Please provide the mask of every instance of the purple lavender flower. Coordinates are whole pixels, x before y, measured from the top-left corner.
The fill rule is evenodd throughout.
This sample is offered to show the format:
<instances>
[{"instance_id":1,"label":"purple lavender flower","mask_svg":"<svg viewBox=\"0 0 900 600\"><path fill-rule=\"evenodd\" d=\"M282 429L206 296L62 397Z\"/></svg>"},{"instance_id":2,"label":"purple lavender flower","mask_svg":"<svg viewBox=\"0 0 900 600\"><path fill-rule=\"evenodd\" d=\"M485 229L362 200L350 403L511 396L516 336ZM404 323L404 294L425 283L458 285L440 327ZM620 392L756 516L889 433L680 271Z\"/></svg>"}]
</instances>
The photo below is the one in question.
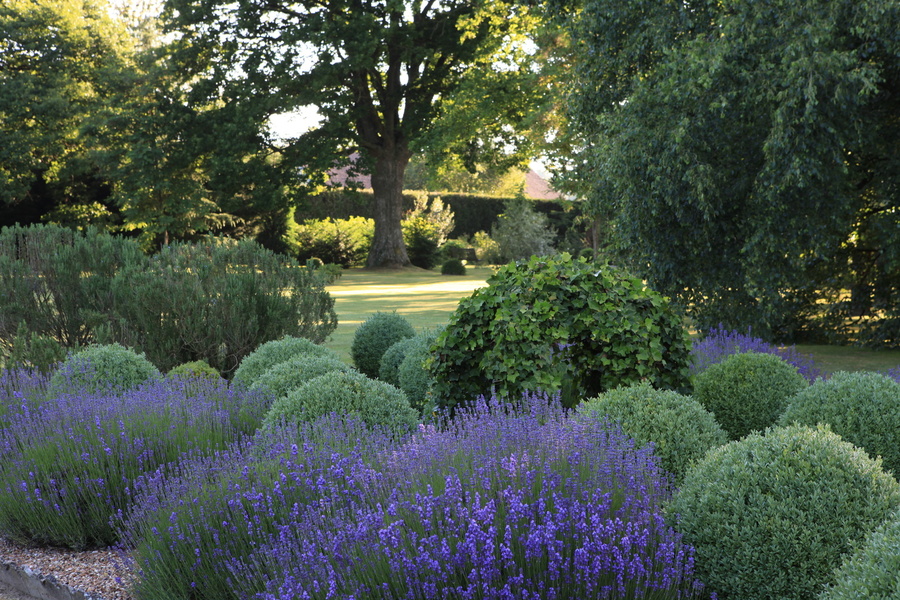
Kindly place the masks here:
<instances>
[{"instance_id":1,"label":"purple lavender flower","mask_svg":"<svg viewBox=\"0 0 900 600\"><path fill-rule=\"evenodd\" d=\"M774 354L796 367L802 376L811 382L826 375L819 367L817 367L811 355L800 355L795 346L779 347L752 336L749 327L746 334L712 327L703 339L694 343L692 349L692 362L691 369L693 374L700 373L713 364L717 364L733 354L751 352Z\"/></svg>"}]
</instances>

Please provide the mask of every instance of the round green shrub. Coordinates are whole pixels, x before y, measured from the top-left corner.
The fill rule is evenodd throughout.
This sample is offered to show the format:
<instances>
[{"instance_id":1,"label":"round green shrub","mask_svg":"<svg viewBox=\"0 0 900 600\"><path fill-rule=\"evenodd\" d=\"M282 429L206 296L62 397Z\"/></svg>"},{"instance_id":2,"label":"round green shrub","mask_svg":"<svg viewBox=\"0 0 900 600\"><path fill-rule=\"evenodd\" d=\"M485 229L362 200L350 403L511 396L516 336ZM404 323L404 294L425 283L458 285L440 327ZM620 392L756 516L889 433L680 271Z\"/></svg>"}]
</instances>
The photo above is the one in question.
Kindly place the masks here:
<instances>
[{"instance_id":1,"label":"round green shrub","mask_svg":"<svg viewBox=\"0 0 900 600\"><path fill-rule=\"evenodd\" d=\"M657 388L681 390L689 387L690 339L680 316L670 305L667 299L646 288L642 281L613 266L601 266L565 253L506 265L488 280L488 286L479 289L459 304L443 334L439 338L431 370L435 380L434 393L439 405L450 408L491 393L493 387L499 397L518 398L526 391L560 392L567 407L612 388L646 379Z\"/></svg>"},{"instance_id":2,"label":"round green shrub","mask_svg":"<svg viewBox=\"0 0 900 600\"><path fill-rule=\"evenodd\" d=\"M373 378L378 377L382 356L393 344L402 339L415 336L415 331L411 324L402 316L395 312L376 312L358 327L354 335L351 346L351 357L355 366L364 374Z\"/></svg>"},{"instance_id":3,"label":"round green shrub","mask_svg":"<svg viewBox=\"0 0 900 600\"><path fill-rule=\"evenodd\" d=\"M216 380L221 378L221 374L204 360L199 360L180 364L170 369L167 375L170 377L189 377L204 378Z\"/></svg>"},{"instance_id":4,"label":"round green shrub","mask_svg":"<svg viewBox=\"0 0 900 600\"><path fill-rule=\"evenodd\" d=\"M738 439L753 431L760 431L774 424L784 410L790 397L807 387L808 383L794 366L775 355L751 352L735 354L695 376L694 383L694 396L715 418L732 439Z\"/></svg>"},{"instance_id":5,"label":"round green shrub","mask_svg":"<svg viewBox=\"0 0 900 600\"><path fill-rule=\"evenodd\" d=\"M412 338L413 342L409 346L398 369L398 386L406 395L411 405L415 409L421 413L429 403L432 387L434 382L433 377L427 367L426 361L432 355L431 350L441 330L441 329L424 332Z\"/></svg>"},{"instance_id":6,"label":"round green shrub","mask_svg":"<svg viewBox=\"0 0 900 600\"><path fill-rule=\"evenodd\" d=\"M384 354L381 361L379 371L379 379L396 386L399 384L399 368L409 349L416 341L416 336L404 338L394 343Z\"/></svg>"},{"instance_id":7,"label":"round green shrub","mask_svg":"<svg viewBox=\"0 0 900 600\"><path fill-rule=\"evenodd\" d=\"M93 345L66 358L53 374L50 379L48 388L51 394L83 391L92 392L122 392L136 388L151 380L158 380L162 378L160 371L143 355L136 352L117 343L106 345Z\"/></svg>"},{"instance_id":8,"label":"round green shrub","mask_svg":"<svg viewBox=\"0 0 900 600\"><path fill-rule=\"evenodd\" d=\"M299 356L326 356L338 358L338 354L305 338L300 338L287 336L280 339L267 342L261 345L242 360L233 377L233 383L249 387L264 373L273 366Z\"/></svg>"},{"instance_id":9,"label":"round green shrub","mask_svg":"<svg viewBox=\"0 0 900 600\"><path fill-rule=\"evenodd\" d=\"M329 356L302 355L278 364L269 369L255 380L250 389L266 388L277 398L287 395L291 391L319 376L335 371L349 372L355 370L339 359Z\"/></svg>"},{"instance_id":10,"label":"round green shrub","mask_svg":"<svg viewBox=\"0 0 900 600\"><path fill-rule=\"evenodd\" d=\"M833 431L848 441L863 448L872 456L881 456L884 467L896 476L900 475L900 383L882 374L872 372L834 373L829 379L820 379L791 398L778 423L785 425L795 423L813 426L819 423L827 423Z\"/></svg>"},{"instance_id":11,"label":"round green shrub","mask_svg":"<svg viewBox=\"0 0 900 600\"><path fill-rule=\"evenodd\" d=\"M283 420L290 422L312 421L320 417L333 413L354 417L371 426L385 427L398 432L411 431L418 424L418 414L410 405L404 393L396 387L381 381L373 380L358 372L347 372L335 371L317 377L275 401L263 422L263 426L273 426Z\"/></svg>"},{"instance_id":12,"label":"round green shrub","mask_svg":"<svg viewBox=\"0 0 900 600\"><path fill-rule=\"evenodd\" d=\"M442 264L441 273L443 275L466 275L466 267L460 259L449 259Z\"/></svg>"},{"instance_id":13,"label":"round green shrub","mask_svg":"<svg viewBox=\"0 0 900 600\"><path fill-rule=\"evenodd\" d=\"M813 429L803 426L769 428L764 435L755 433L710 451L701 462L690 469L667 510L675 526L696 550L695 561L697 577L722 597L746 600L769 600L773 598L812 599L833 577L833 571L841 562L841 557L890 516L900 503L900 484L864 452L825 428Z\"/></svg>"},{"instance_id":14,"label":"round green shrub","mask_svg":"<svg viewBox=\"0 0 900 600\"><path fill-rule=\"evenodd\" d=\"M649 383L643 382L629 386L620 386L582 404L578 408L579 413L586 415L602 416L619 423L624 433L641 445L653 443L662 467L673 474L675 483L681 482L690 465L702 459L709 449L728 443L728 438L711 413L693 398L670 390L656 390Z\"/></svg>"},{"instance_id":15,"label":"round green shrub","mask_svg":"<svg viewBox=\"0 0 900 600\"><path fill-rule=\"evenodd\" d=\"M867 537L863 545L847 558L835 574L835 583L818 596L819 600L893 600L900 599L900 513L895 513L892 518Z\"/></svg>"}]
</instances>

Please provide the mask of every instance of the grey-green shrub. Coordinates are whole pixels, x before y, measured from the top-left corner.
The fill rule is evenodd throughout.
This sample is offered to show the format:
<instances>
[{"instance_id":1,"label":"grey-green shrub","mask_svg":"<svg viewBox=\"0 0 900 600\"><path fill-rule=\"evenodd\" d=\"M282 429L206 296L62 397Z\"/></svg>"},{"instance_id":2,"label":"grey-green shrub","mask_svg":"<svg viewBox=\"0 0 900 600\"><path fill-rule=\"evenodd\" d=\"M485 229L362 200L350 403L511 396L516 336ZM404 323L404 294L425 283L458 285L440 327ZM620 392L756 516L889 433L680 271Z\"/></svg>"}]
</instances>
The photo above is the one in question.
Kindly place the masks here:
<instances>
[{"instance_id":1,"label":"grey-green shrub","mask_svg":"<svg viewBox=\"0 0 900 600\"><path fill-rule=\"evenodd\" d=\"M775 427L713 449L689 471L667 510L672 523L695 548L696 576L725 599L768 600L773 598L812 599L831 579L843 555L889 517L900 504L900 484L863 451L824 428L814 429L803 426Z\"/></svg>"},{"instance_id":2,"label":"grey-green shrub","mask_svg":"<svg viewBox=\"0 0 900 600\"><path fill-rule=\"evenodd\" d=\"M900 600L900 511L874 532L868 536L863 544L845 560L834 576L835 582L818 596L818 600Z\"/></svg>"},{"instance_id":3,"label":"grey-green shrub","mask_svg":"<svg viewBox=\"0 0 900 600\"><path fill-rule=\"evenodd\" d=\"M900 475L900 384L884 374L869 372L837 372L827 379L820 379L791 398L785 411L779 420L780 424L798 423L813 426L819 423L827 423L833 431L846 440L865 449L871 456L881 456L884 467L896 476Z\"/></svg>"},{"instance_id":4,"label":"grey-green shrub","mask_svg":"<svg viewBox=\"0 0 900 600\"><path fill-rule=\"evenodd\" d=\"M407 352L416 341L416 336L404 338L396 342L383 354L379 369L379 379L395 386L399 384L399 367L405 357Z\"/></svg>"},{"instance_id":5,"label":"grey-green shrub","mask_svg":"<svg viewBox=\"0 0 900 600\"><path fill-rule=\"evenodd\" d=\"M402 316L395 312L376 312L368 317L356 330L351 345L351 357L355 366L364 374L373 378L378 377L382 356L393 344L402 339L415 336L415 331L411 324Z\"/></svg>"},{"instance_id":6,"label":"grey-green shrub","mask_svg":"<svg viewBox=\"0 0 900 600\"><path fill-rule=\"evenodd\" d=\"M499 246L502 257L507 261L527 259L531 256L544 256L552 253L555 234L550 228L547 216L536 211L532 203L523 197L518 197L505 203L503 214L499 215L497 222L492 229L491 236Z\"/></svg>"},{"instance_id":7,"label":"grey-green shrub","mask_svg":"<svg viewBox=\"0 0 900 600\"><path fill-rule=\"evenodd\" d=\"M307 339L288 336L280 339L267 342L261 345L243 359L234 374L233 383L249 387L265 372L276 365L296 357L305 356L329 356L337 359L338 355L333 351L317 344Z\"/></svg>"},{"instance_id":8,"label":"grey-green shrub","mask_svg":"<svg viewBox=\"0 0 900 600\"><path fill-rule=\"evenodd\" d=\"M411 431L418 424L418 414L410 405L403 392L394 386L381 381L373 380L358 372L345 372L335 371L317 377L275 401L263 422L264 426L271 427L283 420L289 422L311 421L331 413L336 413L358 419L371 426L381 426L400 433Z\"/></svg>"},{"instance_id":9,"label":"grey-green shrub","mask_svg":"<svg viewBox=\"0 0 900 600\"><path fill-rule=\"evenodd\" d=\"M736 354L698 374L694 379L694 397L715 416L716 420L732 439L738 439L753 431L760 431L774 424L786 407L789 398L807 387L808 383L795 367L775 355L759 353L742 353Z\"/></svg>"},{"instance_id":10,"label":"grey-green shrub","mask_svg":"<svg viewBox=\"0 0 900 600\"><path fill-rule=\"evenodd\" d=\"M216 369L209 365L206 361L200 360L183 363L172 368L167 374L168 377L184 377L203 378L217 380L221 378L221 374Z\"/></svg>"},{"instance_id":11,"label":"grey-green shrub","mask_svg":"<svg viewBox=\"0 0 900 600\"><path fill-rule=\"evenodd\" d=\"M106 345L93 345L67 357L51 376L48 388L51 394L85 391L92 392L122 392L134 389L151 380L158 380L162 378L160 371L142 354L115 343Z\"/></svg>"},{"instance_id":12,"label":"grey-green shrub","mask_svg":"<svg viewBox=\"0 0 900 600\"><path fill-rule=\"evenodd\" d=\"M647 381L629 386L619 386L579 405L577 410L580 414L605 417L620 424L622 431L642 446L653 442L662 467L674 475L676 484L681 481L690 465L700 460L709 449L728 443L728 436L721 428L711 413L693 398L670 390L656 390Z\"/></svg>"},{"instance_id":13,"label":"grey-green shrub","mask_svg":"<svg viewBox=\"0 0 900 600\"><path fill-rule=\"evenodd\" d=\"M332 356L302 355L278 364L272 367L259 376L251 386L251 390L266 388L277 398L287 395L291 391L298 388L316 377L335 371L349 372L355 370L339 359Z\"/></svg>"},{"instance_id":14,"label":"grey-green shrub","mask_svg":"<svg viewBox=\"0 0 900 600\"><path fill-rule=\"evenodd\" d=\"M413 341L407 349L404 357L398 368L397 374L398 386L405 393L412 407L421 412L428 407L434 378L426 367L426 361L431 355L431 349L443 328L438 328L420 334L414 337Z\"/></svg>"}]
</instances>

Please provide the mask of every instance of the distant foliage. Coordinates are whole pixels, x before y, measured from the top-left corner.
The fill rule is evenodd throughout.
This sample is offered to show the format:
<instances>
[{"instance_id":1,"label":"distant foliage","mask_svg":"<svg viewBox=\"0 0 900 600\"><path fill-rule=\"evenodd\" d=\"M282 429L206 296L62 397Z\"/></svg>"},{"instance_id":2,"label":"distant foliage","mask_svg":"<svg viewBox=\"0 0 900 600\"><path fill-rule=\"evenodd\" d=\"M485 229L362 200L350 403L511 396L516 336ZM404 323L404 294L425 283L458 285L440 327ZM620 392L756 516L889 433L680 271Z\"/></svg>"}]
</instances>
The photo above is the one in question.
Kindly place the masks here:
<instances>
[{"instance_id":1,"label":"distant foliage","mask_svg":"<svg viewBox=\"0 0 900 600\"><path fill-rule=\"evenodd\" d=\"M715 418L732 439L738 439L753 431L761 431L775 423L786 407L790 398L808 387L808 383L794 366L775 355L751 352L732 355L720 363L714 364L694 378L694 396Z\"/></svg>"},{"instance_id":2,"label":"distant foliage","mask_svg":"<svg viewBox=\"0 0 900 600\"><path fill-rule=\"evenodd\" d=\"M500 253L505 261L516 260L526 260L532 256L544 256L553 253L553 242L555 235L549 227L548 221L546 216L535 211L531 204L522 197L508 202L504 206L504 211L491 231L491 236L499 246Z\"/></svg>"},{"instance_id":3,"label":"distant foliage","mask_svg":"<svg viewBox=\"0 0 900 600\"><path fill-rule=\"evenodd\" d=\"M846 558L842 566L836 571L833 584L818 596L818 600L832 600L893 599L900 598L900 520L900 513L896 513L880 527L866 538L865 542Z\"/></svg>"},{"instance_id":4,"label":"distant foliage","mask_svg":"<svg viewBox=\"0 0 900 600\"><path fill-rule=\"evenodd\" d=\"M441 275L451 275L464 276L466 273L466 267L460 259L449 259L443 263L441 270Z\"/></svg>"},{"instance_id":5,"label":"distant foliage","mask_svg":"<svg viewBox=\"0 0 900 600\"><path fill-rule=\"evenodd\" d=\"M779 420L781 424L799 424L814 426L820 423L828 424L833 431L847 441L866 450L870 455L882 457L885 469L900 477L900 383L882 374L869 372L837 372L827 380L820 380L793 396Z\"/></svg>"},{"instance_id":6,"label":"distant foliage","mask_svg":"<svg viewBox=\"0 0 900 600\"><path fill-rule=\"evenodd\" d=\"M749 600L770 600L774 598L812 600L824 585L834 581L833 573L844 555L895 512L900 502L900 484L880 468L880 463L830 431L794 426L768 429L765 434L753 434L710 451L688 474L667 510L675 527L684 535L684 540L696 548L696 568L701 579L722 597Z\"/></svg>"},{"instance_id":7,"label":"distant foliage","mask_svg":"<svg viewBox=\"0 0 900 600\"><path fill-rule=\"evenodd\" d=\"M641 446L653 444L655 455L659 457L661 466L674 475L673 483L679 484L690 467L704 456L707 451L728 442L728 437L716 421L713 415L694 399L670 390L657 390L645 382L616 388L583 403L577 407L580 414L608 419L620 425L624 433L634 439Z\"/></svg>"},{"instance_id":8,"label":"distant foliage","mask_svg":"<svg viewBox=\"0 0 900 600\"><path fill-rule=\"evenodd\" d=\"M4 362L5 368L28 369L36 369L44 373L51 373L66 357L67 353L65 348L52 336L39 334L29 330L26 324L22 322L17 329L15 337L10 341L10 348Z\"/></svg>"},{"instance_id":9,"label":"distant foliage","mask_svg":"<svg viewBox=\"0 0 900 600\"><path fill-rule=\"evenodd\" d=\"M533 257L530 261L505 266L488 280L488 286L476 290L470 297L462 300L438 342L431 368L435 379L434 394L439 406L449 408L471 401L494 389L498 395L513 398L528 390L560 391L569 406L617 386L647 380L660 389L679 389L687 388L690 341L679 314L670 307L666 299L647 289L641 281L612 266L600 266L564 254L551 257Z\"/></svg>"},{"instance_id":10,"label":"distant foliage","mask_svg":"<svg viewBox=\"0 0 900 600\"><path fill-rule=\"evenodd\" d=\"M346 268L363 264L368 254L374 234L374 220L361 217L350 217L346 219L305 220L293 229L293 241L297 249L297 258L301 263L313 258L317 258L325 263L336 264Z\"/></svg>"},{"instance_id":11,"label":"distant foliage","mask_svg":"<svg viewBox=\"0 0 900 600\"><path fill-rule=\"evenodd\" d=\"M485 231L478 231L473 236L473 242L476 252L476 258L480 263L489 264L499 264L503 262L503 258L499 243L493 239Z\"/></svg>"},{"instance_id":12,"label":"distant foliage","mask_svg":"<svg viewBox=\"0 0 900 600\"><path fill-rule=\"evenodd\" d=\"M116 393L135 389L149 381L159 381L162 377L160 371L143 355L117 344L91 346L71 355L54 371L49 382L49 390L51 394L58 395L76 391Z\"/></svg>"},{"instance_id":13,"label":"distant foliage","mask_svg":"<svg viewBox=\"0 0 900 600\"><path fill-rule=\"evenodd\" d=\"M721 362L733 354L752 352L774 354L796 367L802 376L811 383L817 379L824 376L824 372L816 365L812 356L800 354L794 346L784 347L779 347L752 335L750 330L745 334L714 327L705 334L702 339L693 343L691 368L693 375L699 373L713 365Z\"/></svg>"},{"instance_id":14,"label":"distant foliage","mask_svg":"<svg viewBox=\"0 0 900 600\"><path fill-rule=\"evenodd\" d=\"M277 365L292 359L313 356L331 357L337 359L337 353L323 346L314 343L308 339L288 336L279 339L269 341L256 348L242 360L233 377L233 383L250 387L267 371Z\"/></svg>"},{"instance_id":15,"label":"distant foliage","mask_svg":"<svg viewBox=\"0 0 900 600\"><path fill-rule=\"evenodd\" d=\"M368 317L356 330L351 345L351 357L355 366L364 374L374 378L378 377L383 355L393 344L402 339L415 336L415 330L406 318L395 312L376 312Z\"/></svg>"}]
</instances>

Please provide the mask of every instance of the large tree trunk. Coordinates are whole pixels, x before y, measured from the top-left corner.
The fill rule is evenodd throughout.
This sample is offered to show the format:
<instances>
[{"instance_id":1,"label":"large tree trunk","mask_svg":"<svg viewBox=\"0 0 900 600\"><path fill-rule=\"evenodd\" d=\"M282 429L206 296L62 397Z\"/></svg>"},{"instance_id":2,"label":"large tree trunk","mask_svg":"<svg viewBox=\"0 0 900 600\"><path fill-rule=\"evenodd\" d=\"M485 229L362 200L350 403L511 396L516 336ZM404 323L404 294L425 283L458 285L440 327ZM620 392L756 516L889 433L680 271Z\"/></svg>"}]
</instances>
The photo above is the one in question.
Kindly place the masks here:
<instances>
[{"instance_id":1,"label":"large tree trunk","mask_svg":"<svg viewBox=\"0 0 900 600\"><path fill-rule=\"evenodd\" d=\"M395 148L393 152L383 150L376 158L371 180L374 196L374 215L375 227L373 240L366 264L367 268L398 268L411 265L404 243L401 225L403 204L403 187L405 170L409 160L409 152L404 148Z\"/></svg>"}]
</instances>

